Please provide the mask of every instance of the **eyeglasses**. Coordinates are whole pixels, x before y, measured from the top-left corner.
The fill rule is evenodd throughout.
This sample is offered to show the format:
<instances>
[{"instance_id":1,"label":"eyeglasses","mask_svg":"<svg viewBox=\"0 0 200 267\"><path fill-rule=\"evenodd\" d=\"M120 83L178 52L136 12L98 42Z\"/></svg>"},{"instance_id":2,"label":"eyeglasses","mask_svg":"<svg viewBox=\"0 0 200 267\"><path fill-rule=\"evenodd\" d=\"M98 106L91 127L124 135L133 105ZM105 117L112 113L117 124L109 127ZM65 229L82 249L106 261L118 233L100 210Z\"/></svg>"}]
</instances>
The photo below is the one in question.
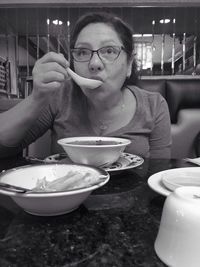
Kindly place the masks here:
<instances>
[{"instance_id":1,"label":"eyeglasses","mask_svg":"<svg viewBox=\"0 0 200 267\"><path fill-rule=\"evenodd\" d=\"M90 61L93 55L93 53L97 53L98 56L102 61L113 62L118 58L122 50L124 50L124 47L122 46L105 46L107 47L103 47L96 50L92 50L88 48L77 48L71 49L72 56L75 61L80 62L86 62Z\"/></svg>"}]
</instances>

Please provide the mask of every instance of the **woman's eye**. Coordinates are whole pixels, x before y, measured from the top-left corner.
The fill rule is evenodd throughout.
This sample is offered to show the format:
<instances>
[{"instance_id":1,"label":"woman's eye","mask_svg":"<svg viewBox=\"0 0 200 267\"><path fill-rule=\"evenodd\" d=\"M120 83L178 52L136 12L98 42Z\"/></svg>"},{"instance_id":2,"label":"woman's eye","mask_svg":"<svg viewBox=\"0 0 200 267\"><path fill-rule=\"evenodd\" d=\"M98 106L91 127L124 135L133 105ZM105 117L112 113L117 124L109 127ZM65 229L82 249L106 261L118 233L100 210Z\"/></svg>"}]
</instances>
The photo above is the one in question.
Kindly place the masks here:
<instances>
[{"instance_id":1,"label":"woman's eye","mask_svg":"<svg viewBox=\"0 0 200 267\"><path fill-rule=\"evenodd\" d=\"M106 49L106 53L111 54L111 53L115 53L114 48L113 47L109 47Z\"/></svg>"},{"instance_id":2,"label":"woman's eye","mask_svg":"<svg viewBox=\"0 0 200 267\"><path fill-rule=\"evenodd\" d=\"M88 51L84 49L80 49L78 52L79 57L80 56L83 56L88 54Z\"/></svg>"}]
</instances>

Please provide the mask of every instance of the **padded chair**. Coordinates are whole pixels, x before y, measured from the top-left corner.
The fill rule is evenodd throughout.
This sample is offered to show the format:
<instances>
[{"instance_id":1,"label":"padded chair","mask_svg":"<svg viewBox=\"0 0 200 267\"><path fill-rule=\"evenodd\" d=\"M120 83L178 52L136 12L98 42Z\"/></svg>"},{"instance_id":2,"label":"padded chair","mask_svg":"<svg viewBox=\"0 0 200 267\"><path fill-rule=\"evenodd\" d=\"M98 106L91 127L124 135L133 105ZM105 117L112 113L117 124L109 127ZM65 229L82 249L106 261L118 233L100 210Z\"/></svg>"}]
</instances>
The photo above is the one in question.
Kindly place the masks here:
<instances>
[{"instance_id":1,"label":"padded chair","mask_svg":"<svg viewBox=\"0 0 200 267\"><path fill-rule=\"evenodd\" d=\"M191 79L183 80L179 79L177 80L166 80L166 98L168 103L172 125L172 157L175 158L193 157L197 157L196 145L195 141L200 130L200 79Z\"/></svg>"},{"instance_id":2,"label":"padded chair","mask_svg":"<svg viewBox=\"0 0 200 267\"><path fill-rule=\"evenodd\" d=\"M178 124L172 124L172 158L197 157L200 151L200 136L198 140L197 136L199 135L200 129L200 109L181 109L178 114L177 123ZM197 141L198 143L198 148L197 145Z\"/></svg>"},{"instance_id":3,"label":"padded chair","mask_svg":"<svg viewBox=\"0 0 200 267\"><path fill-rule=\"evenodd\" d=\"M180 80L167 80L166 83L166 99L168 103L170 114L172 124L173 123L178 123L178 118L179 118L178 114L180 110L185 109L199 109L199 110L195 110L200 114L200 84L200 80L196 79L190 79L184 80L178 79Z\"/></svg>"},{"instance_id":4,"label":"padded chair","mask_svg":"<svg viewBox=\"0 0 200 267\"><path fill-rule=\"evenodd\" d=\"M138 80L138 82L137 86L140 88L142 88L148 91L153 92L159 92L165 99L166 97L166 81L163 79L158 79L160 80L155 79L149 80L143 79L145 80Z\"/></svg>"},{"instance_id":5,"label":"padded chair","mask_svg":"<svg viewBox=\"0 0 200 267\"><path fill-rule=\"evenodd\" d=\"M200 131L200 79L181 79L176 77L172 79L148 79L140 80L138 84L140 87L148 91L153 91L161 93L165 98L168 104L169 108L171 122L172 138L172 158L196 157L199 153L196 148L197 136Z\"/></svg>"}]
</instances>

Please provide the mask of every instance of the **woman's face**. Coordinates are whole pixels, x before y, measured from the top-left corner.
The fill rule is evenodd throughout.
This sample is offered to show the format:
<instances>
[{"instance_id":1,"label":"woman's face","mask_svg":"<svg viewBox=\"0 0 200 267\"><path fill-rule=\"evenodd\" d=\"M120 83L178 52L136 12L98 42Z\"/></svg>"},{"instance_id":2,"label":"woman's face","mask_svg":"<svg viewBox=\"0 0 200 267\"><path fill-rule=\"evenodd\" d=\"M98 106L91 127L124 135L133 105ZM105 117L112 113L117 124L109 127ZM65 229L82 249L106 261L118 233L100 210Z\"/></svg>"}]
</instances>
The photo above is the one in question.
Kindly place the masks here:
<instances>
[{"instance_id":1,"label":"woman's face","mask_svg":"<svg viewBox=\"0 0 200 267\"><path fill-rule=\"evenodd\" d=\"M78 62L74 61L74 66L75 72L84 77L103 80L103 84L96 90L106 90L110 92L116 92L116 90L120 90L123 85L126 78L131 73L131 69L132 61L128 60L126 52L122 50L117 58L114 62L110 62L100 59L97 53L93 53L92 58L87 62ZM83 28L79 34L75 44L75 48L88 48L92 50L96 50L103 47L110 46L123 46L122 42L115 30L110 26L104 23L92 23Z\"/></svg>"}]
</instances>

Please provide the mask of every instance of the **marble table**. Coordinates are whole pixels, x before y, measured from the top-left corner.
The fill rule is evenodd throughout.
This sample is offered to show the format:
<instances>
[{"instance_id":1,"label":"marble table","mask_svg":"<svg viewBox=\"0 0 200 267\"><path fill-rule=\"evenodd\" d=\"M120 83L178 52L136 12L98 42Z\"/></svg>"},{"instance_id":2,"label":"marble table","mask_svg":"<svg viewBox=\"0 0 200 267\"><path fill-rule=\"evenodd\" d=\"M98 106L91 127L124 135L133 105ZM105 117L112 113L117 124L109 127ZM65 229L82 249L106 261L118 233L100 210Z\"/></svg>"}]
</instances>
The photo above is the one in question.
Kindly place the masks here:
<instances>
[{"instance_id":1,"label":"marble table","mask_svg":"<svg viewBox=\"0 0 200 267\"><path fill-rule=\"evenodd\" d=\"M76 210L68 214L52 217L40 217L31 215L25 212L14 203L10 197L0 195L0 267L7 267L72 267L78 266L83 267L160 267L166 266L157 256L154 250L154 244L158 230L165 197L153 191L149 187L147 183L148 177L154 173L171 168L193 166L180 160L145 159L144 163L138 167L117 173L111 175L109 183L97 190ZM10 159L0 160L0 171L6 169L27 164L26 159L20 158L18 159Z\"/></svg>"}]
</instances>

